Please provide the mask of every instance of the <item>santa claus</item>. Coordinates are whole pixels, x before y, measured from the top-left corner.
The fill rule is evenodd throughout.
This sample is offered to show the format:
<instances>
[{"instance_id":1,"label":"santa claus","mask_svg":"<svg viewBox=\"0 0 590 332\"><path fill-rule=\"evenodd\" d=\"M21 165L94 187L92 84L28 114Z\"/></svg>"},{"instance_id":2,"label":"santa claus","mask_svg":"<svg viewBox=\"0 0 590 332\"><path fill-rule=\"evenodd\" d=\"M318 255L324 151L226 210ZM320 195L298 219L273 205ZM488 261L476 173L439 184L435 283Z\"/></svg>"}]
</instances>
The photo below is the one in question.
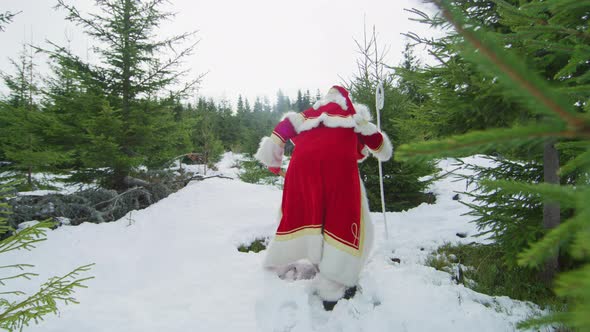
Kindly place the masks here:
<instances>
[{"instance_id":1,"label":"santa claus","mask_svg":"<svg viewBox=\"0 0 590 332\"><path fill-rule=\"evenodd\" d=\"M281 209L280 222L274 238L269 245L264 263L265 267L282 269L283 273L290 264L305 259L312 263L318 272L313 282L316 292L324 301L324 307L329 311L338 300L346 295L350 297L354 293L360 272L366 260L373 241L373 228L370 218L368 203L363 185L359 175L358 163L366 158L370 152L381 161L387 161L392 155L392 146L388 138L371 122L370 113L366 106L352 103L347 90L339 86L333 86L324 97L312 107L300 113L288 113L276 127L270 136L263 138L255 157L276 174L280 174L285 142L290 139L295 146L285 178Z\"/></svg>"}]
</instances>

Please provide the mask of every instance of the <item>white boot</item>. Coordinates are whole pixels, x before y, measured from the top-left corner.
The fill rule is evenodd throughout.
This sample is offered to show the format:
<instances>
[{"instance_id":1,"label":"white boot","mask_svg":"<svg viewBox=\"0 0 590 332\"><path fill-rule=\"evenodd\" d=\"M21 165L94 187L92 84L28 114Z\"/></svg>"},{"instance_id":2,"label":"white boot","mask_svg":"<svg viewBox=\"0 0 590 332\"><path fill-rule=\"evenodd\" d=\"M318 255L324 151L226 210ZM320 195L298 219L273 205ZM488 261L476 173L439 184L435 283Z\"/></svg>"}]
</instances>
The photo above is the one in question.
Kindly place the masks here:
<instances>
[{"instance_id":1,"label":"white boot","mask_svg":"<svg viewBox=\"0 0 590 332\"><path fill-rule=\"evenodd\" d=\"M337 301L343 297L345 292L346 286L342 284L329 279L323 276L320 271L312 283L312 287L321 299L325 301Z\"/></svg>"},{"instance_id":2,"label":"white boot","mask_svg":"<svg viewBox=\"0 0 590 332\"><path fill-rule=\"evenodd\" d=\"M284 266L273 268L273 269L281 279L289 281L302 280L306 280L313 279L318 272L317 266L310 263L304 260L301 260Z\"/></svg>"}]
</instances>

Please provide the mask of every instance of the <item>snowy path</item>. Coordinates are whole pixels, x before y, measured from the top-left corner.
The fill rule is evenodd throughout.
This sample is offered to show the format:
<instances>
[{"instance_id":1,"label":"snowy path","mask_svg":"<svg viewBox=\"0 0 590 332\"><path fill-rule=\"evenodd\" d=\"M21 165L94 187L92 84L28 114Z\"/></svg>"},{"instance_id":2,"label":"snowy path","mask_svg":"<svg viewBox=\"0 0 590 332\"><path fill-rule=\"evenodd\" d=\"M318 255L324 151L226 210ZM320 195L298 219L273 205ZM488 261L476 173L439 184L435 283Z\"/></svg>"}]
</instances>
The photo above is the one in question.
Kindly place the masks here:
<instances>
[{"instance_id":1,"label":"snowy path","mask_svg":"<svg viewBox=\"0 0 590 332\"><path fill-rule=\"evenodd\" d=\"M438 182L433 189L439 195L437 204L421 206L404 213L388 213L392 238L386 243L383 238L382 215L373 214L378 240L372 257L360 280L362 292L350 301L342 300L332 312L324 312L318 299L309 295L309 281L286 282L259 268L264 252L258 254L237 252L238 245L273 233L275 216L280 202L281 191L275 187L247 184L239 181L216 178L190 184L180 191L144 210L136 211L114 223L96 225L87 223L74 227L62 227L49 233L49 238L31 252L18 252L0 256L0 265L11 263L34 263L42 281L53 275L62 275L80 264L97 263L91 272L96 278L87 283L90 288L78 290L75 296L82 304L61 307L60 317L48 316L45 322L27 329L31 331L79 332L112 331L130 332L169 331L460 331L513 331L515 324L535 311L531 305L503 297L495 298L476 293L452 282L449 275L422 265L427 253L447 241L472 242L475 238L460 239L454 235L458 232L476 233L466 217L459 216L466 211L461 204L451 199L454 190L464 190L464 184L445 180ZM34 292L34 283L11 283L8 288ZM389 257L401 258L401 264L390 262Z\"/></svg>"}]
</instances>

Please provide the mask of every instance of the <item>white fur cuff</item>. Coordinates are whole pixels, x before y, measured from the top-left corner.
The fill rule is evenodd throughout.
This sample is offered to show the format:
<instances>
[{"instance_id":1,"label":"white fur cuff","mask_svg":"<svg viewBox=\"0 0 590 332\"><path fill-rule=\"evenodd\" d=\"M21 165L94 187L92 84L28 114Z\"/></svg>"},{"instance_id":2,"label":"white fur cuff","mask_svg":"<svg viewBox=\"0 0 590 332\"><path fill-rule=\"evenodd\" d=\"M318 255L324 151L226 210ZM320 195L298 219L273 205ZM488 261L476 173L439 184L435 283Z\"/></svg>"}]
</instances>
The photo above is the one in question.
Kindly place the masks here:
<instances>
[{"instance_id":1,"label":"white fur cuff","mask_svg":"<svg viewBox=\"0 0 590 332\"><path fill-rule=\"evenodd\" d=\"M260 143L259 148L254 157L266 166L269 167L280 167L282 164L282 160L284 148L280 145L275 142L271 137L263 137Z\"/></svg>"},{"instance_id":2,"label":"white fur cuff","mask_svg":"<svg viewBox=\"0 0 590 332\"><path fill-rule=\"evenodd\" d=\"M393 148L392 144L390 140L386 134L382 132L383 140L382 144L381 145L378 149L374 150L370 150L373 155L379 160L381 161L385 161L389 160L392 156L393 152Z\"/></svg>"}]
</instances>

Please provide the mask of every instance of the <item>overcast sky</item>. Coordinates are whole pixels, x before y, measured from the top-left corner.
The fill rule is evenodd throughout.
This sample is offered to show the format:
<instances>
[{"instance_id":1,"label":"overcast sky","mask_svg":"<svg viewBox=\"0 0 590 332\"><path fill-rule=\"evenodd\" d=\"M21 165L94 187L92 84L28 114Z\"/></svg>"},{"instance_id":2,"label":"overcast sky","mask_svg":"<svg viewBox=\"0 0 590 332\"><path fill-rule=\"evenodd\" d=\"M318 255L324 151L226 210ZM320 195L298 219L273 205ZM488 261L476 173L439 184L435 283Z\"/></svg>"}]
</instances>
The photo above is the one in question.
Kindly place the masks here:
<instances>
[{"instance_id":1,"label":"overcast sky","mask_svg":"<svg viewBox=\"0 0 590 332\"><path fill-rule=\"evenodd\" d=\"M388 64L399 65L406 38L400 34L410 31L423 35L432 33L426 26L409 20L410 15L403 8L426 8L419 0L342 0L338 1L318 0L170 0L171 6L166 8L178 13L173 21L165 22L159 30L162 37L189 31L198 30L197 36L200 41L195 53L187 60L186 65L196 75L207 72L198 94L217 98L226 98L235 103L238 94L246 95L252 104L256 96L267 96L273 101L279 88L291 97L295 97L297 89L309 89L313 95L318 88L323 94L330 86L341 82L340 77L349 78L355 73L358 54L354 39L362 40L364 21L369 29L374 25L378 32L379 43L389 48ZM82 58L86 57L86 50L91 43L79 28L64 20L64 12L53 10L57 0L0 0L0 11L22 11L0 36L0 70L12 72L8 57L16 58L24 42L32 42L37 45L46 46L46 38L64 46L67 34L72 41L72 47ZM65 0L84 12L93 11L94 0ZM39 69L44 70L41 62Z\"/></svg>"}]
</instances>

